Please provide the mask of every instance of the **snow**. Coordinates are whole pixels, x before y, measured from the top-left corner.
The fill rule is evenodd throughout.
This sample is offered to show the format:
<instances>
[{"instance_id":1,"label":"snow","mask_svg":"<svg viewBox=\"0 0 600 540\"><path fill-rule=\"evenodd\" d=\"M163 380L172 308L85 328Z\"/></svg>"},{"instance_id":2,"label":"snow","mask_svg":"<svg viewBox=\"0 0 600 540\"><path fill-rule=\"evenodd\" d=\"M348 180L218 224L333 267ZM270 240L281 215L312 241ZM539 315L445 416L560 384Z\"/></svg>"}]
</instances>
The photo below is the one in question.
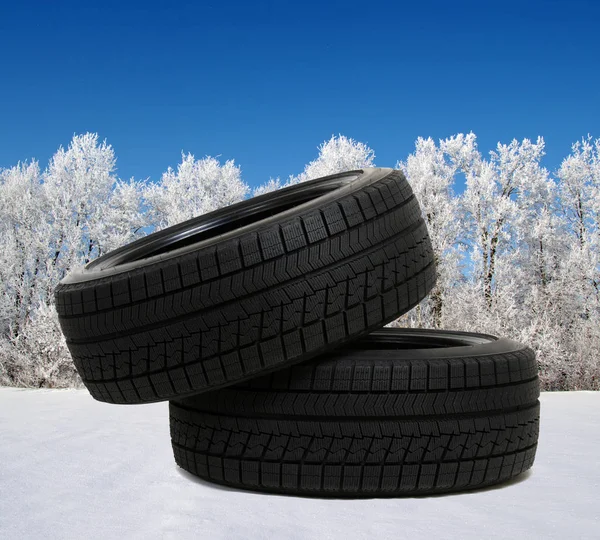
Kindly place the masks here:
<instances>
[{"instance_id":1,"label":"snow","mask_svg":"<svg viewBox=\"0 0 600 540\"><path fill-rule=\"evenodd\" d=\"M600 538L600 459L600 392L543 393L540 443L534 468L508 485L473 492L425 498L330 500L259 494L213 486L177 469L171 454L167 403L139 406L112 406L96 402L83 390L21 390L0 387L0 538L81 538L100 539L121 538L290 539L313 538L375 539L398 538Z\"/></svg>"}]
</instances>

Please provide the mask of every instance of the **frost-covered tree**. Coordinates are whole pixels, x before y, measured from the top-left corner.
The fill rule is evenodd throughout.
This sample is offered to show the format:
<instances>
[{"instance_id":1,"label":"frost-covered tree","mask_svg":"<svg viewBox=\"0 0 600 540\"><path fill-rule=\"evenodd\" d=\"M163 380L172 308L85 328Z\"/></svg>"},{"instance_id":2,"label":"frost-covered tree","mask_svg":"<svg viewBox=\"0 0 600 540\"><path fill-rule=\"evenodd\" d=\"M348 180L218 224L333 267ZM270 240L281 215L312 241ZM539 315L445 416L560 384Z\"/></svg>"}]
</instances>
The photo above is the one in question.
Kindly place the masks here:
<instances>
[{"instance_id":1,"label":"frost-covered tree","mask_svg":"<svg viewBox=\"0 0 600 540\"><path fill-rule=\"evenodd\" d=\"M535 144L526 139L521 143L515 140L507 145L499 143L495 151L490 152L490 160L485 160L478 156L465 170L466 188L461 202L467 218L467 238L472 248L473 261L476 265L474 272L480 279L481 291L488 306L492 306L498 261L503 256L513 255L520 246L518 240L518 222L523 220L523 212L527 211L529 218L533 217L529 207L530 199L526 194L533 194L542 188L535 184L545 182L545 172L540 169L540 160L544 153L544 141L540 137Z\"/></svg>"},{"instance_id":2,"label":"frost-covered tree","mask_svg":"<svg viewBox=\"0 0 600 540\"><path fill-rule=\"evenodd\" d=\"M463 221L456 218L459 211L459 199L455 193L455 185L458 173L469 167L476 154L476 143L474 134L459 135L440 141L439 147L432 139L417 138L415 152L409 156L405 162L399 162L398 166L406 175L421 206L434 250L437 273L437 282L429 296L413 313L418 320L410 322L437 328L442 327L444 323L444 310L448 308L447 297L460 279L461 239L463 232Z\"/></svg>"},{"instance_id":3,"label":"frost-covered tree","mask_svg":"<svg viewBox=\"0 0 600 540\"><path fill-rule=\"evenodd\" d=\"M556 191L554 181L540 163L543 153L543 140L539 139L535 144L527 140L498 146L489 161L483 160L478 179L476 170L470 174L464 198L471 249L469 262L472 270L458 292L462 303L470 302L472 310L455 310L461 320L471 328L490 333L502 334L527 343L538 352L538 359L543 364L551 362L563 344L555 339L556 333L552 331L556 315L548 316L556 307L556 265L564 250L560 220L556 214Z\"/></svg>"},{"instance_id":4,"label":"frost-covered tree","mask_svg":"<svg viewBox=\"0 0 600 540\"><path fill-rule=\"evenodd\" d=\"M0 172L0 240L2 247L0 255L0 331L2 335L17 335L24 324L32 308L36 305L39 292L39 279L44 275L47 261L47 245L45 221L48 208L42 191L40 170L37 161L26 164L21 163L14 167Z\"/></svg>"},{"instance_id":5,"label":"frost-covered tree","mask_svg":"<svg viewBox=\"0 0 600 540\"><path fill-rule=\"evenodd\" d=\"M147 214L142 212L144 183L131 178L128 182L117 179L113 186L110 197L105 205L101 208L98 225L95 230L100 248L99 254L106 253L130 242L142 235L142 229L149 224Z\"/></svg>"},{"instance_id":6,"label":"frost-covered tree","mask_svg":"<svg viewBox=\"0 0 600 540\"><path fill-rule=\"evenodd\" d=\"M34 311L20 334L9 339L5 337L0 340L0 384L30 387L75 387L81 384L60 328L55 307L44 304Z\"/></svg>"},{"instance_id":7,"label":"frost-covered tree","mask_svg":"<svg viewBox=\"0 0 600 540\"><path fill-rule=\"evenodd\" d=\"M572 153L564 159L557 173L560 183L560 192L563 211L567 219L571 233L575 236L577 242L580 246L586 244L598 227L598 196L600 192L600 139L593 141L589 136L581 141L576 142L572 147Z\"/></svg>"},{"instance_id":8,"label":"frost-covered tree","mask_svg":"<svg viewBox=\"0 0 600 540\"><path fill-rule=\"evenodd\" d=\"M571 154L564 159L557 173L560 212L564 225L563 229L564 247L557 264L558 268L552 308L555 313L555 333L567 344L560 370L553 373L553 383L558 387L566 385L588 388L594 385L600 388L600 357L596 354L600 343L600 196L600 139L593 141L590 136L573 145Z\"/></svg>"},{"instance_id":9,"label":"frost-covered tree","mask_svg":"<svg viewBox=\"0 0 600 540\"><path fill-rule=\"evenodd\" d=\"M332 136L329 140L322 143L319 147L319 154L317 158L306 165L304 171L293 180L299 182L333 174L373 166L375 156L374 151L365 144L346 137L342 135L336 136Z\"/></svg>"},{"instance_id":10,"label":"frost-covered tree","mask_svg":"<svg viewBox=\"0 0 600 540\"><path fill-rule=\"evenodd\" d=\"M36 162L24 164L0 172L0 238L5 248L0 254L0 351L0 379L31 385L71 385L74 375L66 348L60 345L60 331L53 303L53 292L57 284L70 270L138 237L146 220L141 210L140 184L133 181L126 183L116 178L114 150L105 142L99 142L97 134L75 135L67 149L61 147L52 158L47 169L42 174Z\"/></svg>"},{"instance_id":11,"label":"frost-covered tree","mask_svg":"<svg viewBox=\"0 0 600 540\"><path fill-rule=\"evenodd\" d=\"M363 143L341 135L333 136L318 147L319 153L316 159L306 165L303 172L296 176L291 175L284 184L279 178L270 180L254 190L254 196L266 193L301 182L337 173L369 167L373 167L375 155L373 150Z\"/></svg>"},{"instance_id":12,"label":"frost-covered tree","mask_svg":"<svg viewBox=\"0 0 600 540\"><path fill-rule=\"evenodd\" d=\"M215 157L207 157L196 161L193 154L182 154L182 161L178 166L176 171L170 168L165 172L158 183L149 185L144 194L148 210L149 223L160 229L165 228L197 216L240 201L244 199L248 192L249 188L241 179L241 169L231 160L227 161L222 165Z\"/></svg>"},{"instance_id":13,"label":"frost-covered tree","mask_svg":"<svg viewBox=\"0 0 600 540\"><path fill-rule=\"evenodd\" d=\"M125 187L115 174L116 159L113 148L105 142L99 142L97 134L76 135L67 149L60 148L53 157L43 177L43 190L49 209L49 248L51 252L49 274L52 284L61 279L71 268L88 262L120 244L131 241L139 235L145 221L141 214L139 185L133 182ZM123 217L128 219L127 227L123 227Z\"/></svg>"},{"instance_id":14,"label":"frost-covered tree","mask_svg":"<svg viewBox=\"0 0 600 540\"><path fill-rule=\"evenodd\" d=\"M269 181L259 186L252 191L252 196L258 196L275 191L279 189L284 186L279 178L270 178ZM290 185L289 183L285 186Z\"/></svg>"}]
</instances>

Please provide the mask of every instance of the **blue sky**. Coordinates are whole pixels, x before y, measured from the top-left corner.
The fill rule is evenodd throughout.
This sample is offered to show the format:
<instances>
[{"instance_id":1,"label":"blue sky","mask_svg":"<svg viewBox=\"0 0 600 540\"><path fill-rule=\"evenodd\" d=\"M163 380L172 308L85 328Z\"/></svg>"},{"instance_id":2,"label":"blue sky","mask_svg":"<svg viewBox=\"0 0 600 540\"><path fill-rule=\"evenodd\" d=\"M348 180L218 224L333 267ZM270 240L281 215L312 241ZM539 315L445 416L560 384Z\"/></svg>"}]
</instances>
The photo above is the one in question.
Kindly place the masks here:
<instances>
[{"instance_id":1,"label":"blue sky","mask_svg":"<svg viewBox=\"0 0 600 540\"><path fill-rule=\"evenodd\" d=\"M546 166L553 169L568 152L571 143L589 133L600 138L600 2L593 0L367 2L151 2L22 2L0 7L0 168L35 156L44 164L59 145L66 145L74 133L97 132L116 148L119 176L157 179L168 166L177 166L181 151L236 159L247 182L255 186L273 176L297 173L317 154L316 145L338 132L368 143L375 151L377 165L392 166L412 151L417 136L445 137L458 132L475 131L482 150L488 151L498 141L544 136L547 146Z\"/></svg>"}]
</instances>

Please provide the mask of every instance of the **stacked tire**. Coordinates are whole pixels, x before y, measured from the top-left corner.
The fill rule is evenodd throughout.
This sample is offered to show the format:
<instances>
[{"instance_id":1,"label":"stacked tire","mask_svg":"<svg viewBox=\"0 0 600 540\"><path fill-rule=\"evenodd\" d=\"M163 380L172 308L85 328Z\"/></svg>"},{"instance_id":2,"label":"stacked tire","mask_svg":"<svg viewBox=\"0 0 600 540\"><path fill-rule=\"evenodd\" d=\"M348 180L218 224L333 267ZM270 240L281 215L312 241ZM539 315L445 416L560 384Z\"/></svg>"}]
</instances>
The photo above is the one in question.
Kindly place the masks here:
<instances>
[{"instance_id":1,"label":"stacked tire","mask_svg":"<svg viewBox=\"0 0 600 540\"><path fill-rule=\"evenodd\" d=\"M444 492L486 486L512 478L532 466L537 445L539 416L537 365L532 351L519 343L486 335L443 331L381 328L421 302L436 283L434 256L419 204L401 172L389 169L364 169L317 179L244 201L158 232L101 257L64 279L55 292L60 324L79 374L94 398L108 403L144 403L169 400L172 445L177 464L191 473L212 482L256 490L307 495L378 496Z\"/></svg>"}]
</instances>

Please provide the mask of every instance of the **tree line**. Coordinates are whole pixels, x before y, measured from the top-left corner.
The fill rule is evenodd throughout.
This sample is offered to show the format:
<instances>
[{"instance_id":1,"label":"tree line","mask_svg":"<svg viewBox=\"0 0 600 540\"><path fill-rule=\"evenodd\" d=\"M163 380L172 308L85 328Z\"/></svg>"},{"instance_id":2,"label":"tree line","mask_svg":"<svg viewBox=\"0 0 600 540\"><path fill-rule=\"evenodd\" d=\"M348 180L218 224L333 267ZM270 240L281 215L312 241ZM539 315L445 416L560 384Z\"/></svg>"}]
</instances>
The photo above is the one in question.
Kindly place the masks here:
<instances>
[{"instance_id":1,"label":"tree line","mask_svg":"<svg viewBox=\"0 0 600 540\"><path fill-rule=\"evenodd\" d=\"M576 142L555 172L543 167L544 139L500 143L486 156L479 150L475 134L459 134L440 141L418 138L413 152L395 166L405 172L422 207L437 258L438 282L431 296L393 325L453 329L498 334L525 342L537 352L544 389L600 389L600 260L600 141L588 137ZM95 134L75 135L67 149L59 148L43 171L36 160L0 170L0 339L0 384L23 386L69 387L79 385L53 306L53 287L72 269L144 235L251 196L324 175L374 165L375 153L366 144L338 135L320 145L317 157L297 174L284 179L274 178L252 191L243 180L242 171L235 162L184 154L176 170L169 168L157 182L118 178L114 149Z\"/></svg>"}]
</instances>

